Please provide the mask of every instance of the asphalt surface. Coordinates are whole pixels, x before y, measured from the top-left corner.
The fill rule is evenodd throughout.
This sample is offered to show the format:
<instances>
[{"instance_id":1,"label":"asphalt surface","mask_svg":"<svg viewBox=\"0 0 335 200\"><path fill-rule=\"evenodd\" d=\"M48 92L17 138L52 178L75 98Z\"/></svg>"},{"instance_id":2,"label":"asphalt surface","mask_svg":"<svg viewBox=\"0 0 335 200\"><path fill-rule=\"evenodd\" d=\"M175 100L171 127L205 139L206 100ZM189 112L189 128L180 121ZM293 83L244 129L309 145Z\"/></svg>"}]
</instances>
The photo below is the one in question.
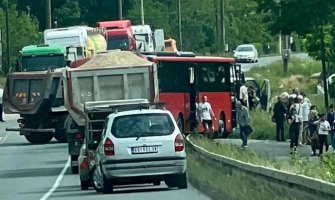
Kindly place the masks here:
<instances>
[{"instance_id":1,"label":"asphalt surface","mask_svg":"<svg viewBox=\"0 0 335 200\"><path fill-rule=\"evenodd\" d=\"M58 143L53 139L51 143L42 145L32 145L22 136L15 132L5 132L5 127L17 127L17 115L7 115L5 117L6 123L0 123L0 181L1 179L0 196L0 200L45 200L49 199L58 200L62 200L66 199L73 200L105 199L122 200L146 200L150 199L161 200L177 199L186 200L206 200L211 199L190 185L187 189L183 190L173 189L169 189L162 181L160 186L146 185L132 185L116 187L115 193L106 195L97 192L93 189L85 191L80 191L79 176L71 174L69 167L67 144L62 144Z\"/></svg>"},{"instance_id":2,"label":"asphalt surface","mask_svg":"<svg viewBox=\"0 0 335 200\"><path fill-rule=\"evenodd\" d=\"M242 71L246 72L255 67L264 67L274 62L282 60L282 57L280 56L269 56L267 57L260 57L258 63L240 63L242 66ZM306 60L306 59L310 59L307 53L298 53L296 54L295 54L290 55L294 58L298 58Z\"/></svg>"}]
</instances>

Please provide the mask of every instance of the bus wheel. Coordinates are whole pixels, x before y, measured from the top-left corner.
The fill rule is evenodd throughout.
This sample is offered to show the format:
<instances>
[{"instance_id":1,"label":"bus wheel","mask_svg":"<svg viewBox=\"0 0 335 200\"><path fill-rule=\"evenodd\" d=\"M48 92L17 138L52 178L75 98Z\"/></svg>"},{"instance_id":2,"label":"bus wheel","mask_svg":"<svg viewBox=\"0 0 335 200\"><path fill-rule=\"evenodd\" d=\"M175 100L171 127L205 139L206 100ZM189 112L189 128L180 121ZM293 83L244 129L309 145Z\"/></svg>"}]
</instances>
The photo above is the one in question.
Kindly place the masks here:
<instances>
[{"instance_id":1,"label":"bus wheel","mask_svg":"<svg viewBox=\"0 0 335 200\"><path fill-rule=\"evenodd\" d=\"M177 121L176 122L178 127L183 134L184 132L184 124L183 119L179 114Z\"/></svg>"},{"instance_id":2,"label":"bus wheel","mask_svg":"<svg viewBox=\"0 0 335 200\"><path fill-rule=\"evenodd\" d=\"M225 124L225 120L222 114L220 117L220 120L218 122L218 130L217 134L218 138L227 138L229 133L226 130Z\"/></svg>"}]
</instances>

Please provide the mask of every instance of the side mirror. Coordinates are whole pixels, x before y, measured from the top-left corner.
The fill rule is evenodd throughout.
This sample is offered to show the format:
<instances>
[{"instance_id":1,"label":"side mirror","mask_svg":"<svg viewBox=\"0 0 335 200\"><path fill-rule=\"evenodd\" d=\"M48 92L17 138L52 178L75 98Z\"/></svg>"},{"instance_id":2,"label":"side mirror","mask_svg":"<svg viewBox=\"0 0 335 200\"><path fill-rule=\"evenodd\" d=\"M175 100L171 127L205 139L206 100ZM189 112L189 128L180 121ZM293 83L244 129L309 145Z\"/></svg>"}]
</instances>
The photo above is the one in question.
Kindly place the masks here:
<instances>
[{"instance_id":1,"label":"side mirror","mask_svg":"<svg viewBox=\"0 0 335 200\"><path fill-rule=\"evenodd\" d=\"M189 83L192 84L194 83L194 68L192 67L190 68L189 69Z\"/></svg>"}]
</instances>

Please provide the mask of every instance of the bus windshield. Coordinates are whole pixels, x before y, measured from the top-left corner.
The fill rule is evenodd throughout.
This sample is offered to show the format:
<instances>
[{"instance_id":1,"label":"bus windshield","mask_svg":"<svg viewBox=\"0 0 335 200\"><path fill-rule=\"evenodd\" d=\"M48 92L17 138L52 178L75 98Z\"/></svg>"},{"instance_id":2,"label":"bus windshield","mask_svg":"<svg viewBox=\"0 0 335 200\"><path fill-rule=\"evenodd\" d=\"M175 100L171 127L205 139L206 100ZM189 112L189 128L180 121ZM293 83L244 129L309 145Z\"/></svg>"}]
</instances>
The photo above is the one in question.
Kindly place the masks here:
<instances>
[{"instance_id":1,"label":"bus windshield","mask_svg":"<svg viewBox=\"0 0 335 200\"><path fill-rule=\"evenodd\" d=\"M128 37L126 36L109 36L108 41L108 45L107 49L110 50L119 49L123 50L127 50L129 47Z\"/></svg>"},{"instance_id":2,"label":"bus windshield","mask_svg":"<svg viewBox=\"0 0 335 200\"><path fill-rule=\"evenodd\" d=\"M23 56L22 59L22 71L42 71L50 69L54 69L58 68L65 67L66 63L65 60L64 55L55 55L51 56Z\"/></svg>"},{"instance_id":3,"label":"bus windshield","mask_svg":"<svg viewBox=\"0 0 335 200\"><path fill-rule=\"evenodd\" d=\"M230 63L225 63L191 62L160 62L158 66L158 76L160 88L161 92L185 92L189 91L190 82L189 79L189 68L194 68L195 76L195 82L197 91L202 92L218 92L229 91L231 90L230 75Z\"/></svg>"}]
</instances>

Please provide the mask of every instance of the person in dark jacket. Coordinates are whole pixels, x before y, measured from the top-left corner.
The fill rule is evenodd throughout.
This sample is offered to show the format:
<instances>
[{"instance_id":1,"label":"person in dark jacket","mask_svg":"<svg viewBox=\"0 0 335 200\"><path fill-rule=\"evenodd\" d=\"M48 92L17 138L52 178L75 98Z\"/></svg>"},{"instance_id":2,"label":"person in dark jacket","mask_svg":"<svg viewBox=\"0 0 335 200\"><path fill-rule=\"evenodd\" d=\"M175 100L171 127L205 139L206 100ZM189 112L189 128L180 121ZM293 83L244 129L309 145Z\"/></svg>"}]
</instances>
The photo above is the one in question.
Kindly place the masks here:
<instances>
[{"instance_id":1,"label":"person in dark jacket","mask_svg":"<svg viewBox=\"0 0 335 200\"><path fill-rule=\"evenodd\" d=\"M329 122L331 129L329 132L330 134L330 142L332 146L333 150L334 154L335 153L334 148L335 150L335 126L334 122L335 118L335 114L333 105L332 104L329 106L329 110L327 114L327 121Z\"/></svg>"},{"instance_id":2,"label":"person in dark jacket","mask_svg":"<svg viewBox=\"0 0 335 200\"><path fill-rule=\"evenodd\" d=\"M284 123L286 118L287 108L283 102L280 96L279 95L276 103L275 103L273 111L274 113L274 117L276 125L276 135L277 141L285 141L284 130Z\"/></svg>"}]
</instances>

